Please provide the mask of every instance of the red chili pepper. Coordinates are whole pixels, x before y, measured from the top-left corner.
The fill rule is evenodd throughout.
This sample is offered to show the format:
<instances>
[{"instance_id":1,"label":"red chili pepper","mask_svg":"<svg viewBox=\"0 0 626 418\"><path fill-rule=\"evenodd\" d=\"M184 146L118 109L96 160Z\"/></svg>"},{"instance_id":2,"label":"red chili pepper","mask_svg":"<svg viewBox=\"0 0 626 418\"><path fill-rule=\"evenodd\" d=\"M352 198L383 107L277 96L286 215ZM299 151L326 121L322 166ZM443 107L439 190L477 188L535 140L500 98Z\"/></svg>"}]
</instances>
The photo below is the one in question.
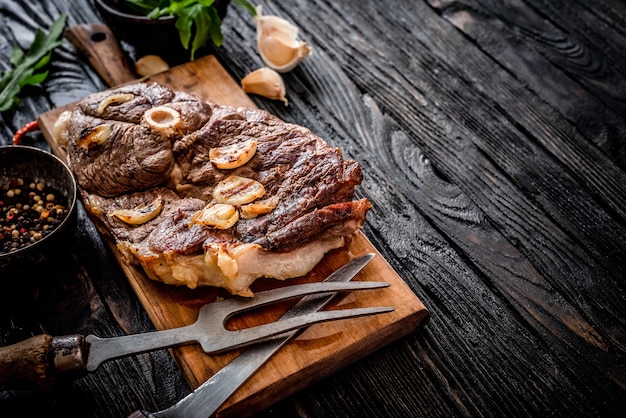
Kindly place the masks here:
<instances>
[{"instance_id":1,"label":"red chili pepper","mask_svg":"<svg viewBox=\"0 0 626 418\"><path fill-rule=\"evenodd\" d=\"M21 128L17 131L13 137L13 145L19 145L21 142L23 136L27 133L39 130L39 125L37 119L26 124Z\"/></svg>"}]
</instances>

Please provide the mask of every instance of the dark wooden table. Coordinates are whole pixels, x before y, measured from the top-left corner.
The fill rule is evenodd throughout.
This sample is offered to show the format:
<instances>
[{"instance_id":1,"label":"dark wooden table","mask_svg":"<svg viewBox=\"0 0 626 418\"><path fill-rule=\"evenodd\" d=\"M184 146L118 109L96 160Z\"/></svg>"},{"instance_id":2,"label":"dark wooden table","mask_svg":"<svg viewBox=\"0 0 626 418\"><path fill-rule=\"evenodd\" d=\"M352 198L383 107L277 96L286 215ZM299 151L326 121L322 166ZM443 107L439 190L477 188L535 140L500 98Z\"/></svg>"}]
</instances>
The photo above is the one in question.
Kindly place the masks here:
<instances>
[{"instance_id":1,"label":"dark wooden table","mask_svg":"<svg viewBox=\"0 0 626 418\"><path fill-rule=\"evenodd\" d=\"M374 202L363 232L431 311L431 322L425 327L258 413L258 417L553 416L623 416L626 404L626 5L623 1L525 0L504 2L450 1L301 1L262 1L266 13L280 15L301 27L301 37L312 45L315 53L285 77L289 107L255 96L254 103L287 121L305 125L362 164L365 179L358 193ZM44 271L1 279L30 281L33 291L3 296L0 319L0 345L7 345L39 333L119 335L155 329L118 266L81 208L78 227L65 255ZM108 362L96 372L47 392L8 391L0 393L0 411L19 411L23 417L38 414L84 417L125 417L137 408L156 410L167 407L191 391L167 350ZM14 132L40 114L108 87L67 40L54 53L48 78L41 87L25 89L17 110L1 113L0 144L8 145ZM45 0L40 2L0 0L0 70L7 69L12 45L28 46L37 28L45 29L62 13L67 13L69 25L100 22L100 17L90 1ZM225 43L214 54L236 80L262 65L255 46L255 26L249 15L232 5L224 22ZM22 143L48 148L40 132L26 135ZM123 46L134 60L132 45Z\"/></svg>"}]
</instances>

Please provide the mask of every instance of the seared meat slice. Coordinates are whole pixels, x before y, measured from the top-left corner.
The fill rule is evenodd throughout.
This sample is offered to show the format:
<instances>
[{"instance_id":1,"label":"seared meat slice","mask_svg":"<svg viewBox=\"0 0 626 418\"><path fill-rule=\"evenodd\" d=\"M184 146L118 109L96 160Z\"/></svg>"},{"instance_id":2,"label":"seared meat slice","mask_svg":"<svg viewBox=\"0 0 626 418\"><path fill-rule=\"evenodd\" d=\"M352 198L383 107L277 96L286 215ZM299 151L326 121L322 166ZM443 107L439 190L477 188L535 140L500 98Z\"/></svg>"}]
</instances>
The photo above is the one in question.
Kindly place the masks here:
<instances>
[{"instance_id":1,"label":"seared meat slice","mask_svg":"<svg viewBox=\"0 0 626 418\"><path fill-rule=\"evenodd\" d=\"M311 212L303 212L291 222L278 222L270 228L266 228L267 233L261 234L254 228L258 225L266 226L268 222L251 222L243 221L237 225L236 231L241 237L242 241L248 241L259 245L266 249L279 251L296 248L307 242L311 242L324 237L336 237L349 236L361 228L366 213L371 207L371 203L365 199L329 205L319 209L315 209ZM268 217L269 219L282 220L275 217Z\"/></svg>"},{"instance_id":2,"label":"seared meat slice","mask_svg":"<svg viewBox=\"0 0 626 418\"><path fill-rule=\"evenodd\" d=\"M158 188L114 198L104 198L93 195L85 196L86 208L102 222L114 237L118 247L129 262L139 264L151 279L174 285L183 285L193 288L200 286L222 287L234 294L251 297L250 285L259 277L269 277L282 280L305 275L320 261L326 252L345 245L344 238L352 235L360 229L370 204L365 199L328 206L305 215L280 229L281 239L289 240L291 245L285 245L283 251L271 251L254 242L241 241L233 236L233 229L224 230L208 228L192 222L193 216L205 207L206 202L193 198L178 198L169 189ZM159 196L163 199L164 205L160 215L142 225L127 225L112 214L119 209L129 209L149 203ZM275 239L272 235L267 240Z\"/></svg>"},{"instance_id":3,"label":"seared meat slice","mask_svg":"<svg viewBox=\"0 0 626 418\"><path fill-rule=\"evenodd\" d=\"M67 122L68 154L68 163L75 173L82 188L90 193L107 196L148 189L168 181L174 163L172 151L173 143L185 135L198 129L208 120L211 114L211 106L197 97L184 93L176 93L157 85L136 84L92 95L80 102Z\"/></svg>"},{"instance_id":4,"label":"seared meat slice","mask_svg":"<svg viewBox=\"0 0 626 418\"><path fill-rule=\"evenodd\" d=\"M207 204L201 200L193 198L183 198L164 208L163 214L160 217L160 221L158 225L147 238L147 244L151 251L167 256L178 254L201 254L203 242L214 232L210 229L191 222L193 215L203 208Z\"/></svg>"},{"instance_id":5,"label":"seared meat slice","mask_svg":"<svg viewBox=\"0 0 626 418\"><path fill-rule=\"evenodd\" d=\"M313 216L312 212L338 202L351 202L355 188L363 180L359 164L352 160L344 160L340 150L332 147L304 127L286 123L265 111L254 109L238 109L222 106L213 110L212 117L206 125L177 142L174 147L175 158L181 168L183 180L200 187L204 196L210 195L215 184L229 175L238 175L258 181L266 188L263 200L273 202L276 206L270 213L250 219L240 219L233 228L233 234L239 241L256 243L267 249L282 251L289 250L301 244L306 234L306 240L314 239L325 229L352 217L358 220L370 206L333 206ZM253 138L257 143L257 153L246 165L233 170L219 170L210 162L209 149L243 142ZM306 225L306 232L293 237L293 225ZM179 186L179 192L185 194L185 188ZM191 187L194 192L200 189ZM308 218L300 219L309 214Z\"/></svg>"}]
</instances>

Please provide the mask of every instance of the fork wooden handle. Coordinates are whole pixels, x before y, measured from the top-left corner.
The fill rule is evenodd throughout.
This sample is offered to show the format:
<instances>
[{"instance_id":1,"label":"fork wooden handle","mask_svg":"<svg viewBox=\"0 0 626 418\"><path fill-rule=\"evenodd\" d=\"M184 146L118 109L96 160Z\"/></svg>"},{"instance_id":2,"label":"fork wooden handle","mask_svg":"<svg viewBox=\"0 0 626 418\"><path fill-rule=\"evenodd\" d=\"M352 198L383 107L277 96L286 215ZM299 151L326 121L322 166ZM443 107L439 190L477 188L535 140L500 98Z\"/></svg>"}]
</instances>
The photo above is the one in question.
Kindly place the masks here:
<instances>
[{"instance_id":1,"label":"fork wooden handle","mask_svg":"<svg viewBox=\"0 0 626 418\"><path fill-rule=\"evenodd\" d=\"M73 335L56 337L46 334L42 334L9 346L0 347L0 390L19 389L40 389L45 390L50 388L57 382L60 377L75 377L86 372L83 359L86 359L86 348L83 335Z\"/></svg>"}]
</instances>

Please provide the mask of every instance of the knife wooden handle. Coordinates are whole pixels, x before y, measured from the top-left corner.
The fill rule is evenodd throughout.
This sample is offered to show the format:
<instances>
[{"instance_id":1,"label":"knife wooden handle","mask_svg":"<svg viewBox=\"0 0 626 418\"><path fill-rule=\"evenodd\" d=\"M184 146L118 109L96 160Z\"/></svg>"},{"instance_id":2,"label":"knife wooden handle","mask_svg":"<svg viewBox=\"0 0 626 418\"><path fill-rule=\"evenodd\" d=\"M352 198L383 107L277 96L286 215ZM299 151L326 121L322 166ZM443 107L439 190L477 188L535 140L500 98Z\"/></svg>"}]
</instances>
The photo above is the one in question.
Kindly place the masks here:
<instances>
[{"instance_id":1,"label":"knife wooden handle","mask_svg":"<svg viewBox=\"0 0 626 418\"><path fill-rule=\"evenodd\" d=\"M65 32L65 36L76 48L80 52L84 54L98 73L110 87L128 83L137 80L138 77L130 66L129 62L119 43L108 26L104 24L83 24L69 27Z\"/></svg>"},{"instance_id":2,"label":"knife wooden handle","mask_svg":"<svg viewBox=\"0 0 626 418\"><path fill-rule=\"evenodd\" d=\"M46 334L42 334L9 346L0 347L0 390L19 389L49 389L62 377L74 378L81 374L86 373L85 367L87 351L84 337L80 335L72 335L60 337L53 337Z\"/></svg>"}]
</instances>

